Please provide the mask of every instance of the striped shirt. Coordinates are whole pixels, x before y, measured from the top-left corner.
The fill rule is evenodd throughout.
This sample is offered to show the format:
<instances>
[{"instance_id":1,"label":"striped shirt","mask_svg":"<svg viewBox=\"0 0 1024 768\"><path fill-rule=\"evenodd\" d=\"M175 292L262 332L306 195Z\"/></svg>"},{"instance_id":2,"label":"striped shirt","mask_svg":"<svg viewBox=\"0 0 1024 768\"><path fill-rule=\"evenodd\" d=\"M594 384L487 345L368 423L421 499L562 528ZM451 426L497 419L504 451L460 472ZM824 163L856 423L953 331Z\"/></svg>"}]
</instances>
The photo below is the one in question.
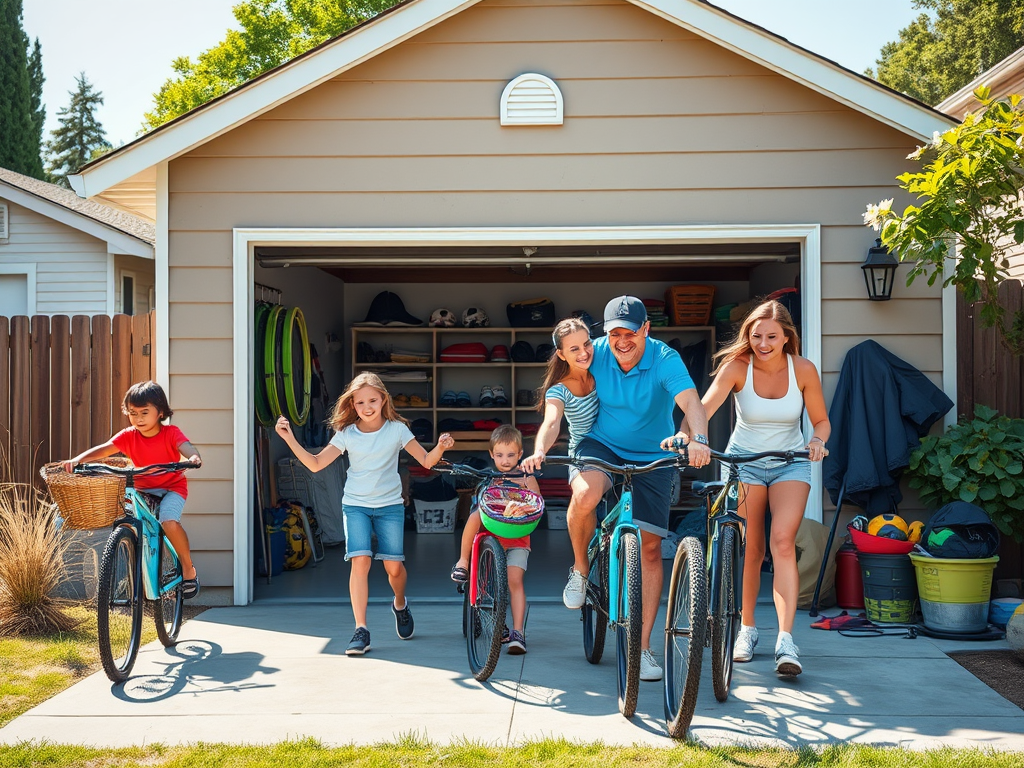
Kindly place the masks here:
<instances>
[{"instance_id":1,"label":"striped shirt","mask_svg":"<svg viewBox=\"0 0 1024 768\"><path fill-rule=\"evenodd\" d=\"M565 385L558 383L548 389L545 395L545 400L557 400L563 402L563 412L569 426L569 454L574 453L579 443L590 431L597 418L599 403L596 389L582 397L576 397Z\"/></svg>"}]
</instances>

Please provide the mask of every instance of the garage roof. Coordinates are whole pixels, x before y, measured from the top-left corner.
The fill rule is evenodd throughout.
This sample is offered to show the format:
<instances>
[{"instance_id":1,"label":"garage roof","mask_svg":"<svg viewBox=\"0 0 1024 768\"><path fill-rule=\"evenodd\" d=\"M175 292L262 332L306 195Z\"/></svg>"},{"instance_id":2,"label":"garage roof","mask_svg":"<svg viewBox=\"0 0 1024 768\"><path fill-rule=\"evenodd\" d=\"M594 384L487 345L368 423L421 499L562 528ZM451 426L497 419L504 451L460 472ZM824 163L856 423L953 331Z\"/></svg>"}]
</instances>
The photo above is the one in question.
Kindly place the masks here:
<instances>
[{"instance_id":1,"label":"garage roof","mask_svg":"<svg viewBox=\"0 0 1024 768\"><path fill-rule=\"evenodd\" d=\"M480 0L407 0L338 36L84 166L77 175L68 176L76 193L85 198L96 196L125 181L136 181L152 167L185 153L356 66L476 4ZM929 141L935 130L944 130L956 123L949 116L837 64L703 0L627 0L633 4L786 77L915 138Z\"/></svg>"}]
</instances>

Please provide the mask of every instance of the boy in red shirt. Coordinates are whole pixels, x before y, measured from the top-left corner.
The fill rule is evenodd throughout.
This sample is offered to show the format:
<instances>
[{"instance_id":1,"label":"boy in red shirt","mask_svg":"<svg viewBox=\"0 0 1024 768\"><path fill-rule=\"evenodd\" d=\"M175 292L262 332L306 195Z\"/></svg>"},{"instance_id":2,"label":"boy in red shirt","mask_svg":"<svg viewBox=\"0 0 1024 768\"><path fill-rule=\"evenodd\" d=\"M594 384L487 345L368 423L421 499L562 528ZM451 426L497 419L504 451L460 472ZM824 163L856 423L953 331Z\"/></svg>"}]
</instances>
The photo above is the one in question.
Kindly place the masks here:
<instances>
[{"instance_id":1,"label":"boy in red shirt","mask_svg":"<svg viewBox=\"0 0 1024 768\"><path fill-rule=\"evenodd\" d=\"M153 464L179 462L183 455L191 464L201 465L200 455L178 427L161 423L173 414L163 389L153 380L132 385L122 401L122 412L128 416L133 425L117 433L107 442L89 449L72 459L63 462L64 469L70 473L77 464L109 456L120 452L127 456L134 466L141 467ZM183 584L183 595L187 600L196 597L200 589L199 579L191 557L188 538L180 520L187 496L187 484L183 471L135 478L136 489L161 497L159 519L182 564Z\"/></svg>"}]
</instances>

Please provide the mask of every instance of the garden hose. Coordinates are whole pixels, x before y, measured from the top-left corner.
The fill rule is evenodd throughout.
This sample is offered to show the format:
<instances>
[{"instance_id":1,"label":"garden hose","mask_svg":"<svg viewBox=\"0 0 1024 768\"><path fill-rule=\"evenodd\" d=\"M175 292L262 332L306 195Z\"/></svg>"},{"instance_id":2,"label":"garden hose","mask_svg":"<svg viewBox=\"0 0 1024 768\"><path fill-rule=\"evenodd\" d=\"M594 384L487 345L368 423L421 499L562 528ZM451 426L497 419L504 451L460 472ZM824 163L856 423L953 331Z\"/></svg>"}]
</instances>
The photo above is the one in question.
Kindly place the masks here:
<instances>
[{"instance_id":1,"label":"garden hose","mask_svg":"<svg viewBox=\"0 0 1024 768\"><path fill-rule=\"evenodd\" d=\"M283 412L279 395L278 378L279 347L277 339L277 334L282 314L286 310L281 306L275 306L270 311L266 324L262 375L264 380L267 399L272 419L276 420Z\"/></svg>"},{"instance_id":2,"label":"garden hose","mask_svg":"<svg viewBox=\"0 0 1024 768\"><path fill-rule=\"evenodd\" d=\"M267 323L272 307L266 303L258 302L255 308L254 379L254 393L255 415L260 425L268 427L273 425L274 418L269 405L264 371L265 367L265 350Z\"/></svg>"},{"instance_id":3,"label":"garden hose","mask_svg":"<svg viewBox=\"0 0 1024 768\"><path fill-rule=\"evenodd\" d=\"M309 415L311 402L311 381L312 369L306 324L301 309L294 307L285 313L282 323L281 369L285 399L289 418L296 425L304 425ZM302 361L301 371L295 372L293 354L298 351L293 348L294 331L298 330ZM297 408L296 388L301 382L302 406Z\"/></svg>"}]
</instances>

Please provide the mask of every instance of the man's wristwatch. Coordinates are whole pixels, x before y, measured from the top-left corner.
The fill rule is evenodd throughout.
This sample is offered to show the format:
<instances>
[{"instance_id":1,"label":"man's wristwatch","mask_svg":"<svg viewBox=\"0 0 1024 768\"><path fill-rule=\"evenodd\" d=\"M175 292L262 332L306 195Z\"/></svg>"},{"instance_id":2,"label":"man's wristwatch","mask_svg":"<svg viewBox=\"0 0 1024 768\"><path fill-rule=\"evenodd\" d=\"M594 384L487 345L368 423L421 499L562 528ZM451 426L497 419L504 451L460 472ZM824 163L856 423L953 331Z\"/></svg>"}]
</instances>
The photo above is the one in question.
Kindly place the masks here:
<instances>
[{"instance_id":1,"label":"man's wristwatch","mask_svg":"<svg viewBox=\"0 0 1024 768\"><path fill-rule=\"evenodd\" d=\"M702 434L696 434L691 437L696 442L706 446L709 444L707 436Z\"/></svg>"}]
</instances>

